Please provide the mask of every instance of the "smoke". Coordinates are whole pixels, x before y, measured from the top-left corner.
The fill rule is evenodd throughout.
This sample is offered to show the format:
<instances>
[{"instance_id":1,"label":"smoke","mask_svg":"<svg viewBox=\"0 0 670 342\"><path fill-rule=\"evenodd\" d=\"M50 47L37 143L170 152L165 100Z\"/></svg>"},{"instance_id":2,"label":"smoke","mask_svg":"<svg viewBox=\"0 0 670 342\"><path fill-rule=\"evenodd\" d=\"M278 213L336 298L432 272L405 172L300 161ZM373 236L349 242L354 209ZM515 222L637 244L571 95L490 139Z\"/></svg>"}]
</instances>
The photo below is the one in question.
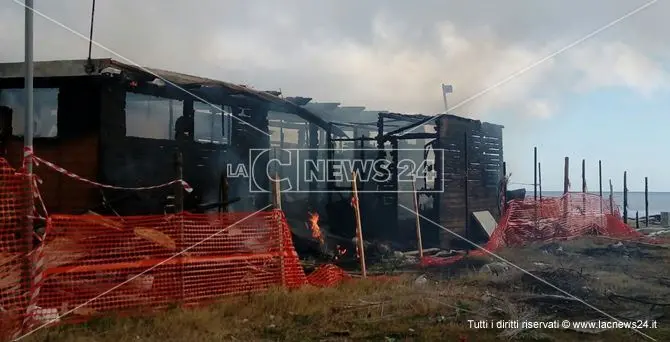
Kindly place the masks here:
<instances>
[{"instance_id":1,"label":"smoke","mask_svg":"<svg viewBox=\"0 0 670 342\"><path fill-rule=\"evenodd\" d=\"M586 4L549 1L539 5L532 1L512 1L502 6L494 2L468 6L460 2L428 1L419 6L400 1L339 1L325 4L296 0L281 2L201 1L196 6L174 1L151 2L97 1L94 40L137 63L251 85L262 90L283 90L284 94L308 96L320 101L334 101L349 105L362 105L370 109L432 114L443 111L440 83L453 84L454 91L447 100L453 106L644 3L625 1L596 1ZM662 3L629 19L581 46L566 52L567 56L548 61L454 110L458 114L485 119L494 118L499 111L514 112L526 117L548 118L558 112L561 92L604 86L622 85L646 93L666 84L667 74L647 57L648 53L661 57L669 55L652 38L667 22L660 17ZM41 59L85 58L87 42L37 15L35 26L36 58ZM0 6L0 30L16 33L0 37L2 60L22 60L22 7L10 3ZM38 10L84 35L88 34L90 8L77 1L63 1L56 4L41 2L36 5ZM94 46L94 56L121 58Z\"/></svg>"}]
</instances>

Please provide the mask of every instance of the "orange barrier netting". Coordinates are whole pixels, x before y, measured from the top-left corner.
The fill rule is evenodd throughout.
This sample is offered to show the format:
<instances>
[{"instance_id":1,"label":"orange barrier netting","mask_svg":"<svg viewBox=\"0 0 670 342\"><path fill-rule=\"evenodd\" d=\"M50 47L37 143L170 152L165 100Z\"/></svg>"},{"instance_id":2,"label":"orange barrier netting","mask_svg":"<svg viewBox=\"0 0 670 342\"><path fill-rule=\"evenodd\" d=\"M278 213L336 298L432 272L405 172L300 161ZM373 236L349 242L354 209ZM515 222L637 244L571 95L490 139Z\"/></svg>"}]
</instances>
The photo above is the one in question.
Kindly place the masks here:
<instances>
[{"instance_id":1,"label":"orange barrier netting","mask_svg":"<svg viewBox=\"0 0 670 342\"><path fill-rule=\"evenodd\" d=\"M623 222L616 207L611 208L609 200L603 199L597 195L581 193L569 193L560 197L537 200L516 200L510 201L504 214L490 238L488 242L483 248L489 251L493 251L508 246L519 246L534 242L548 242L556 240L565 240L587 235L597 235L627 239L639 239L645 236ZM459 255L447 258L424 257L421 262L423 266L431 266L448 265L463 258ZM485 256L489 254L478 249L469 254L477 256Z\"/></svg>"},{"instance_id":2,"label":"orange barrier netting","mask_svg":"<svg viewBox=\"0 0 670 342\"><path fill-rule=\"evenodd\" d=\"M96 316L133 314L162 310L172 306L193 306L211 302L223 297L259 292L276 285L291 289L310 284L317 286L332 286L350 277L335 265L327 265L306 276L293 245L290 228L281 210L252 213L181 214L126 217L107 217L93 214L83 215L51 215L46 220L46 231L42 243L32 250L30 240L25 238L28 224L28 177L16 172L0 157L0 340L12 338L44 324L84 321Z\"/></svg>"},{"instance_id":3,"label":"orange barrier netting","mask_svg":"<svg viewBox=\"0 0 670 342\"><path fill-rule=\"evenodd\" d=\"M72 312L67 321L85 319L108 312L118 314L164 309L172 305L195 305L226 296L258 292L273 286L299 287L307 282L293 247L285 219L281 211L254 213L196 214L183 213L167 216L103 217L96 215L54 215L49 217L44 245L44 281L40 289L36 304L38 308L31 311L36 321L44 321L50 317Z\"/></svg>"},{"instance_id":4,"label":"orange barrier netting","mask_svg":"<svg viewBox=\"0 0 670 342\"><path fill-rule=\"evenodd\" d=\"M16 172L4 159L0 158L0 339L7 339L16 336L20 331L28 299L27 294L30 286L28 255L30 251L30 240L32 236L26 236L27 226L26 220L28 212L27 191L28 185L26 177Z\"/></svg>"}]
</instances>

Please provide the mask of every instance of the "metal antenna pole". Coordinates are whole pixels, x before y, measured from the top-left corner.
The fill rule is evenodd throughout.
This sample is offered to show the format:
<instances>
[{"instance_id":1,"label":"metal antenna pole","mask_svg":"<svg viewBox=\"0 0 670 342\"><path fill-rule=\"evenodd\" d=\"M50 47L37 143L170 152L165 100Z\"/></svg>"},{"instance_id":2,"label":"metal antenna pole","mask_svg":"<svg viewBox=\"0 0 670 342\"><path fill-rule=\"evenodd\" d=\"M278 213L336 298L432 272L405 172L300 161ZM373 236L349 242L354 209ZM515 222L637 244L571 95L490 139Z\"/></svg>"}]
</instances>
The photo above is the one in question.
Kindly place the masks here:
<instances>
[{"instance_id":1,"label":"metal antenna pole","mask_svg":"<svg viewBox=\"0 0 670 342\"><path fill-rule=\"evenodd\" d=\"M33 114L34 110L33 95L33 79L34 75L33 56L33 0L26 0L25 3L25 78L24 92L25 90L24 119L24 146L27 151L32 151L33 145L33 131L34 119ZM24 157L24 164L28 175L32 174L32 160Z\"/></svg>"}]
</instances>

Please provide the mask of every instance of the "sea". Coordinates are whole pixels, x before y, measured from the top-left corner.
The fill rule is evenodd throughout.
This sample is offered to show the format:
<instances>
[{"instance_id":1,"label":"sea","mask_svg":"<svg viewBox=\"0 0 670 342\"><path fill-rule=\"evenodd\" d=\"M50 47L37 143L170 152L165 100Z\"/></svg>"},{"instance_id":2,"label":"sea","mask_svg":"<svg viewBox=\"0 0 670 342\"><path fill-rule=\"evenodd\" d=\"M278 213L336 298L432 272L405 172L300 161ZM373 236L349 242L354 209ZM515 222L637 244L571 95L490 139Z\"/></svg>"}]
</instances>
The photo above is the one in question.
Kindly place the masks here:
<instances>
[{"instance_id":1,"label":"sea","mask_svg":"<svg viewBox=\"0 0 670 342\"><path fill-rule=\"evenodd\" d=\"M670 192L648 192L649 211L649 215L656 215L661 213L659 212L670 212ZM628 217L635 217L635 212L638 210L640 217L643 217L645 213L645 205L644 192L636 192L628 191ZM623 192L613 192L615 204L619 206L623 205ZM562 191L543 191L541 196L554 197L554 196L558 197L562 195ZM526 198L533 197L533 190L531 189L526 191ZM607 197L610 194L604 192L603 196Z\"/></svg>"}]
</instances>

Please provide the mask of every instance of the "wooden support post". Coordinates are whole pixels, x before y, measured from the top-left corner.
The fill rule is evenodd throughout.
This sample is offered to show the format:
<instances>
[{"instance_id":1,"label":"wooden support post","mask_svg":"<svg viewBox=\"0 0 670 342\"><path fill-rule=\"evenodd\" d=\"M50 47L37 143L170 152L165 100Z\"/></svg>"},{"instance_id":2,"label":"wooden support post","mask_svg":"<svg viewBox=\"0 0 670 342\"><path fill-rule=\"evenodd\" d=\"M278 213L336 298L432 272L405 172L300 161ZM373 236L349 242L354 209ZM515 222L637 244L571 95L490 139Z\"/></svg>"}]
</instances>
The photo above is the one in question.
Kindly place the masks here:
<instances>
[{"instance_id":1,"label":"wooden support post","mask_svg":"<svg viewBox=\"0 0 670 342\"><path fill-rule=\"evenodd\" d=\"M538 170L537 151L537 147L534 147L534 193L534 200L537 201L537 192L538 174Z\"/></svg>"},{"instance_id":2,"label":"wooden support post","mask_svg":"<svg viewBox=\"0 0 670 342\"><path fill-rule=\"evenodd\" d=\"M627 210L628 204L628 199L627 178L627 173L628 172L624 171L623 184L623 220L627 225L628 219L627 214L628 214Z\"/></svg>"},{"instance_id":3,"label":"wooden support post","mask_svg":"<svg viewBox=\"0 0 670 342\"><path fill-rule=\"evenodd\" d=\"M309 123L309 150L308 154L309 160L314 163L309 165L307 172L313 174L317 174L321 177L325 176L319 173L323 170L316 170L319 169L315 166L319 157L320 145L323 145L323 140L320 140L320 133L319 126L313 123ZM321 197L317 192L318 182L309 182L308 186L309 190L308 199L310 204L316 205Z\"/></svg>"},{"instance_id":4,"label":"wooden support post","mask_svg":"<svg viewBox=\"0 0 670 342\"><path fill-rule=\"evenodd\" d=\"M359 147L359 156L358 156L360 163L360 170L362 177L362 179L368 179L366 178L365 167L362 166L365 165L365 139L364 141L365 136L361 134L361 139ZM361 189L364 189L365 185L365 181L362 185L361 183Z\"/></svg>"},{"instance_id":5,"label":"wooden support post","mask_svg":"<svg viewBox=\"0 0 670 342\"><path fill-rule=\"evenodd\" d=\"M566 194L568 193L569 189L569 157L565 157L564 166L564 186L563 193Z\"/></svg>"},{"instance_id":6,"label":"wooden support post","mask_svg":"<svg viewBox=\"0 0 670 342\"><path fill-rule=\"evenodd\" d=\"M499 215L502 217L504 213L506 208L507 198L507 194L508 186L506 176L507 178L507 173L506 162L502 162L502 169L503 189L501 189L502 194L501 195L502 198L499 211Z\"/></svg>"},{"instance_id":7,"label":"wooden support post","mask_svg":"<svg viewBox=\"0 0 670 342\"><path fill-rule=\"evenodd\" d=\"M467 237L469 233L470 219L469 194L469 164L468 151L469 147L468 138L468 132L467 129L464 133L464 142L463 146L464 154L463 153L464 161L464 195L465 217L465 237Z\"/></svg>"},{"instance_id":8,"label":"wooden support post","mask_svg":"<svg viewBox=\"0 0 670 342\"><path fill-rule=\"evenodd\" d=\"M354 208L356 227L357 244L359 253L360 265L362 273L363 278L367 278L365 259L364 242L362 230L360 211L358 194L357 185L357 175L355 171L352 174L352 193Z\"/></svg>"},{"instance_id":9,"label":"wooden support post","mask_svg":"<svg viewBox=\"0 0 670 342\"><path fill-rule=\"evenodd\" d=\"M334 151L335 146L334 145L332 131L333 133L333 124L329 123L327 127L326 134L326 184L328 192L326 196L329 205L332 201L332 194L335 186L334 182L334 178L333 161L335 156Z\"/></svg>"},{"instance_id":10,"label":"wooden support post","mask_svg":"<svg viewBox=\"0 0 670 342\"><path fill-rule=\"evenodd\" d=\"M638 229L640 228L639 215L639 211L636 211L636 219L635 217L636 224L636 228Z\"/></svg>"},{"instance_id":11,"label":"wooden support post","mask_svg":"<svg viewBox=\"0 0 670 342\"><path fill-rule=\"evenodd\" d=\"M423 259L423 254L422 237L420 223L420 218L419 209L420 211L418 200L418 196L416 188L416 176L413 179L412 185L414 205L416 224L417 247L418 249L420 258Z\"/></svg>"},{"instance_id":12,"label":"wooden support post","mask_svg":"<svg viewBox=\"0 0 670 342\"><path fill-rule=\"evenodd\" d=\"M175 183L175 210L178 214L179 222L179 237L177 243L178 250L182 250L185 248L184 229L184 218L183 214L184 208L184 190L182 182ZM183 259L183 255L180 255L178 261L180 293L179 302L183 304L185 300L185 281ZM178 179L183 180L183 157L181 151L177 151L175 154L175 171Z\"/></svg>"},{"instance_id":13,"label":"wooden support post","mask_svg":"<svg viewBox=\"0 0 670 342\"><path fill-rule=\"evenodd\" d=\"M649 225L649 211L648 192L648 177L645 177L645 194L644 192L645 200L645 227L648 227Z\"/></svg>"},{"instance_id":14,"label":"wooden support post","mask_svg":"<svg viewBox=\"0 0 670 342\"><path fill-rule=\"evenodd\" d=\"M564 180L563 199L562 197L563 205L563 217L564 221L567 221L568 215L569 207L568 203L569 199L567 196L569 189L569 157L566 156L564 159Z\"/></svg>"},{"instance_id":15,"label":"wooden support post","mask_svg":"<svg viewBox=\"0 0 670 342\"><path fill-rule=\"evenodd\" d=\"M599 187L600 207L600 213L603 214L603 197L602 178L602 162L600 159L598 163L599 167Z\"/></svg>"},{"instance_id":16,"label":"wooden support post","mask_svg":"<svg viewBox=\"0 0 670 342\"><path fill-rule=\"evenodd\" d=\"M610 192L609 196L610 212L611 215L614 215L614 208L613 189L613 184L611 179L609 179L609 186Z\"/></svg>"},{"instance_id":17,"label":"wooden support post","mask_svg":"<svg viewBox=\"0 0 670 342\"><path fill-rule=\"evenodd\" d=\"M285 248L284 240L285 234L284 230L288 229L281 220L281 216L279 216L279 221L277 226L279 227L278 236L279 247L280 275L280 282L283 288L286 284L285 269ZM273 205L275 210L282 210L281 205L280 178L279 180L279 174L275 174L274 178L269 179L272 186L272 195Z\"/></svg>"},{"instance_id":18,"label":"wooden support post","mask_svg":"<svg viewBox=\"0 0 670 342\"><path fill-rule=\"evenodd\" d=\"M279 175L275 173L275 177L271 180L272 185L273 205L275 209L276 209L282 210L281 201L280 182Z\"/></svg>"},{"instance_id":19,"label":"wooden support post","mask_svg":"<svg viewBox=\"0 0 670 342\"><path fill-rule=\"evenodd\" d=\"M229 196L229 187L227 175L227 171L225 170L224 170L221 175L220 184L220 192L219 199L220 203L219 210L220 213L229 211L228 210L228 204L227 204Z\"/></svg>"},{"instance_id":20,"label":"wooden support post","mask_svg":"<svg viewBox=\"0 0 670 342\"><path fill-rule=\"evenodd\" d=\"M177 183L175 186L175 211L180 214L184 209L184 193L183 184ZM183 179L183 158L182 153L179 151L175 153L175 170L177 179Z\"/></svg>"},{"instance_id":21,"label":"wooden support post","mask_svg":"<svg viewBox=\"0 0 670 342\"><path fill-rule=\"evenodd\" d=\"M585 163L585 159L583 159L582 162L582 193L586 193L587 192L586 173Z\"/></svg>"},{"instance_id":22,"label":"wooden support post","mask_svg":"<svg viewBox=\"0 0 670 342\"><path fill-rule=\"evenodd\" d=\"M586 195L587 189L586 178L586 174L585 159L582 159L582 210L582 215L586 215Z\"/></svg>"}]
</instances>

